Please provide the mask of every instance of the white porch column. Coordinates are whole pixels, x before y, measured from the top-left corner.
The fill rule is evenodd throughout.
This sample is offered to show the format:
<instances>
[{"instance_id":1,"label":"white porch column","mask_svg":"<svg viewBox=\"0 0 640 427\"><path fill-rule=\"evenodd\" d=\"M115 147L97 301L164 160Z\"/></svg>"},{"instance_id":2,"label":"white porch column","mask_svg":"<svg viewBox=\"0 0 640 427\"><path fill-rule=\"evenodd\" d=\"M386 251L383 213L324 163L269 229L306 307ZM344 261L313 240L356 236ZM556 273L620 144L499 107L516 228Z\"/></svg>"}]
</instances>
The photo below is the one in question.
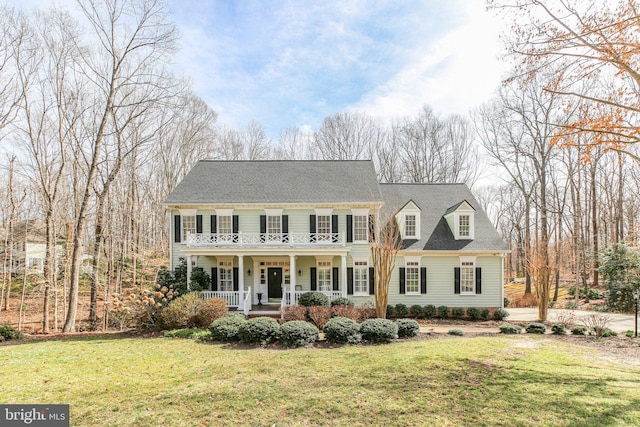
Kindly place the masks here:
<instances>
[{"instance_id":1,"label":"white porch column","mask_svg":"<svg viewBox=\"0 0 640 427\"><path fill-rule=\"evenodd\" d=\"M347 274L346 259L346 255L341 255L341 283L342 297L347 297Z\"/></svg>"},{"instance_id":2,"label":"white porch column","mask_svg":"<svg viewBox=\"0 0 640 427\"><path fill-rule=\"evenodd\" d=\"M243 255L238 255L238 277L239 299L239 305L238 309L239 311L244 309L244 264Z\"/></svg>"},{"instance_id":3,"label":"white porch column","mask_svg":"<svg viewBox=\"0 0 640 427\"><path fill-rule=\"evenodd\" d=\"M297 274L296 259L295 255L290 255L290 305L294 305L295 299L295 294L296 282ZM285 294L282 298L286 298Z\"/></svg>"},{"instance_id":4,"label":"white porch column","mask_svg":"<svg viewBox=\"0 0 640 427\"><path fill-rule=\"evenodd\" d=\"M187 255L186 259L187 267L187 290L190 290L190 279L192 272L192 257L191 255Z\"/></svg>"}]
</instances>

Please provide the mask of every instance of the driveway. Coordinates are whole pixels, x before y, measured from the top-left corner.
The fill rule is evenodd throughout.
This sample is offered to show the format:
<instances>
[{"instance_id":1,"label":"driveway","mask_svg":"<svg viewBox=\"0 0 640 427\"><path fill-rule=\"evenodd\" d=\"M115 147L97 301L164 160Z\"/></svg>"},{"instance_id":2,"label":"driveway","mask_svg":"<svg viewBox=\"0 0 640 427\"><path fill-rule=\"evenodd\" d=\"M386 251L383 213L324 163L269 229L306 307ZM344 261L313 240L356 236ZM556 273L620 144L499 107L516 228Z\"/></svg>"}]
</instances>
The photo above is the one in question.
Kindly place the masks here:
<instances>
[{"instance_id":1,"label":"driveway","mask_svg":"<svg viewBox=\"0 0 640 427\"><path fill-rule=\"evenodd\" d=\"M592 314L600 314L609 318L609 328L614 331L623 334L629 330L634 330L634 326L635 316L615 313L601 313L590 311L558 309L549 309L548 318L549 322L553 323L559 316L565 316L573 313L575 317L575 323L582 324L581 319ZM506 321L529 321L533 322L537 320L537 308L506 308L510 314Z\"/></svg>"}]
</instances>

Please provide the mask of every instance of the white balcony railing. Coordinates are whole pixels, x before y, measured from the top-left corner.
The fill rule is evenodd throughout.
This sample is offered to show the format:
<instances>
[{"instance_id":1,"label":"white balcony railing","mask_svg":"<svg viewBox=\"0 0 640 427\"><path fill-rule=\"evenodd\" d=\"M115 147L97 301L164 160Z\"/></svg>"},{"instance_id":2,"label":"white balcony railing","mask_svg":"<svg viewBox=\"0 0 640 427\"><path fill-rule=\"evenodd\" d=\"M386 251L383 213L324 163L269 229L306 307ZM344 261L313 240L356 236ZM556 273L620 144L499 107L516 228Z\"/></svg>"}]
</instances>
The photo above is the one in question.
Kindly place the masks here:
<instances>
[{"instance_id":1,"label":"white balcony railing","mask_svg":"<svg viewBox=\"0 0 640 427\"><path fill-rule=\"evenodd\" d=\"M345 233L298 233L276 234L252 233L233 233L229 234L207 233L200 233L196 234L188 233L186 240L186 245L193 248L198 247L281 247L328 246L333 247L346 245L346 238Z\"/></svg>"}]
</instances>

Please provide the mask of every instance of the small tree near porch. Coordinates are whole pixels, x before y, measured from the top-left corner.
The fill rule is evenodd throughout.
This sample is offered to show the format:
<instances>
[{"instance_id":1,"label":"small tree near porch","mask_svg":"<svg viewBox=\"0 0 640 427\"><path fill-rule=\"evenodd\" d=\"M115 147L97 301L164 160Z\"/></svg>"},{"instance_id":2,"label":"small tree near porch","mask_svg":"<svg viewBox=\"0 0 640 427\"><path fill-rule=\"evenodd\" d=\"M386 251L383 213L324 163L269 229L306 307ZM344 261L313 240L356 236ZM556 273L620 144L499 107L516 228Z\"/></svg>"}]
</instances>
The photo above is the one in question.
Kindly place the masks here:
<instances>
[{"instance_id":1,"label":"small tree near porch","mask_svg":"<svg viewBox=\"0 0 640 427\"><path fill-rule=\"evenodd\" d=\"M381 219L376 216L371 216L370 225L369 241L372 257L372 262L374 270L374 288L376 311L376 317L386 319L386 314L388 301L389 285L392 273L395 267L395 260L402 243L398 226L394 215L391 215L387 218Z\"/></svg>"}]
</instances>

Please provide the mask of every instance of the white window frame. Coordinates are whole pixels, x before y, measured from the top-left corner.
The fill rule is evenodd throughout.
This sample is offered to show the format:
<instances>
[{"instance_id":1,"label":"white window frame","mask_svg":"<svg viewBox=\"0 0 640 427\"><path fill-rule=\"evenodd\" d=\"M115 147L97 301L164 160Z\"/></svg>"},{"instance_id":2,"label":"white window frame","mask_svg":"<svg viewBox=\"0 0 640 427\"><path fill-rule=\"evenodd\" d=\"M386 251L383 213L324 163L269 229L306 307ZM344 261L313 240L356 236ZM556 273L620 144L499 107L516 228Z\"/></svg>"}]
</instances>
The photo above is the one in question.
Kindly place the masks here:
<instances>
[{"instance_id":1,"label":"white window frame","mask_svg":"<svg viewBox=\"0 0 640 427\"><path fill-rule=\"evenodd\" d=\"M458 229L459 235L462 239L464 237L468 238L470 235L471 215L469 214L460 214L458 217Z\"/></svg>"},{"instance_id":2,"label":"white window frame","mask_svg":"<svg viewBox=\"0 0 640 427\"><path fill-rule=\"evenodd\" d=\"M224 292L231 292L234 290L233 285L233 260L220 260L218 263L218 290Z\"/></svg>"},{"instance_id":3,"label":"white window frame","mask_svg":"<svg viewBox=\"0 0 640 427\"><path fill-rule=\"evenodd\" d=\"M332 232L332 217L331 213L327 214L322 214L316 215L316 241L331 241ZM326 225L322 223L322 229L321 227L321 217L324 223L326 220Z\"/></svg>"},{"instance_id":4,"label":"white window frame","mask_svg":"<svg viewBox=\"0 0 640 427\"><path fill-rule=\"evenodd\" d=\"M186 242L189 233L196 234L197 226L196 217L197 213L197 209L180 209L181 221L181 238L182 242Z\"/></svg>"},{"instance_id":5,"label":"white window frame","mask_svg":"<svg viewBox=\"0 0 640 427\"><path fill-rule=\"evenodd\" d=\"M475 275L476 265L476 257L460 257L460 295L476 295L476 279ZM468 281L472 282L471 283L471 287L468 286Z\"/></svg>"},{"instance_id":6,"label":"white window frame","mask_svg":"<svg viewBox=\"0 0 640 427\"><path fill-rule=\"evenodd\" d=\"M354 296L369 296L369 262L368 258L353 258L353 274Z\"/></svg>"},{"instance_id":7,"label":"white window frame","mask_svg":"<svg viewBox=\"0 0 640 427\"><path fill-rule=\"evenodd\" d=\"M352 223L353 243L368 243L369 239L369 210L365 209L352 209ZM357 223L360 221L360 224Z\"/></svg>"},{"instance_id":8,"label":"white window frame","mask_svg":"<svg viewBox=\"0 0 640 427\"><path fill-rule=\"evenodd\" d=\"M233 219L232 215L217 215L217 234L224 235L229 235L233 233Z\"/></svg>"},{"instance_id":9,"label":"white window frame","mask_svg":"<svg viewBox=\"0 0 640 427\"><path fill-rule=\"evenodd\" d=\"M332 261L328 260L318 260L316 268L316 275L317 291L324 292L329 292L333 290L332 271L333 267L332 265Z\"/></svg>"},{"instance_id":10,"label":"white window frame","mask_svg":"<svg viewBox=\"0 0 640 427\"><path fill-rule=\"evenodd\" d=\"M421 257L405 257L405 295L420 295L421 279ZM413 283L415 278L415 290L410 290L409 283L410 277Z\"/></svg>"},{"instance_id":11,"label":"white window frame","mask_svg":"<svg viewBox=\"0 0 640 427\"><path fill-rule=\"evenodd\" d=\"M405 238L416 238L417 236L417 214L412 213L408 213L404 215L404 230ZM413 233L409 233L409 226L408 222L410 217L413 217L413 223L412 225L413 229Z\"/></svg>"}]
</instances>

